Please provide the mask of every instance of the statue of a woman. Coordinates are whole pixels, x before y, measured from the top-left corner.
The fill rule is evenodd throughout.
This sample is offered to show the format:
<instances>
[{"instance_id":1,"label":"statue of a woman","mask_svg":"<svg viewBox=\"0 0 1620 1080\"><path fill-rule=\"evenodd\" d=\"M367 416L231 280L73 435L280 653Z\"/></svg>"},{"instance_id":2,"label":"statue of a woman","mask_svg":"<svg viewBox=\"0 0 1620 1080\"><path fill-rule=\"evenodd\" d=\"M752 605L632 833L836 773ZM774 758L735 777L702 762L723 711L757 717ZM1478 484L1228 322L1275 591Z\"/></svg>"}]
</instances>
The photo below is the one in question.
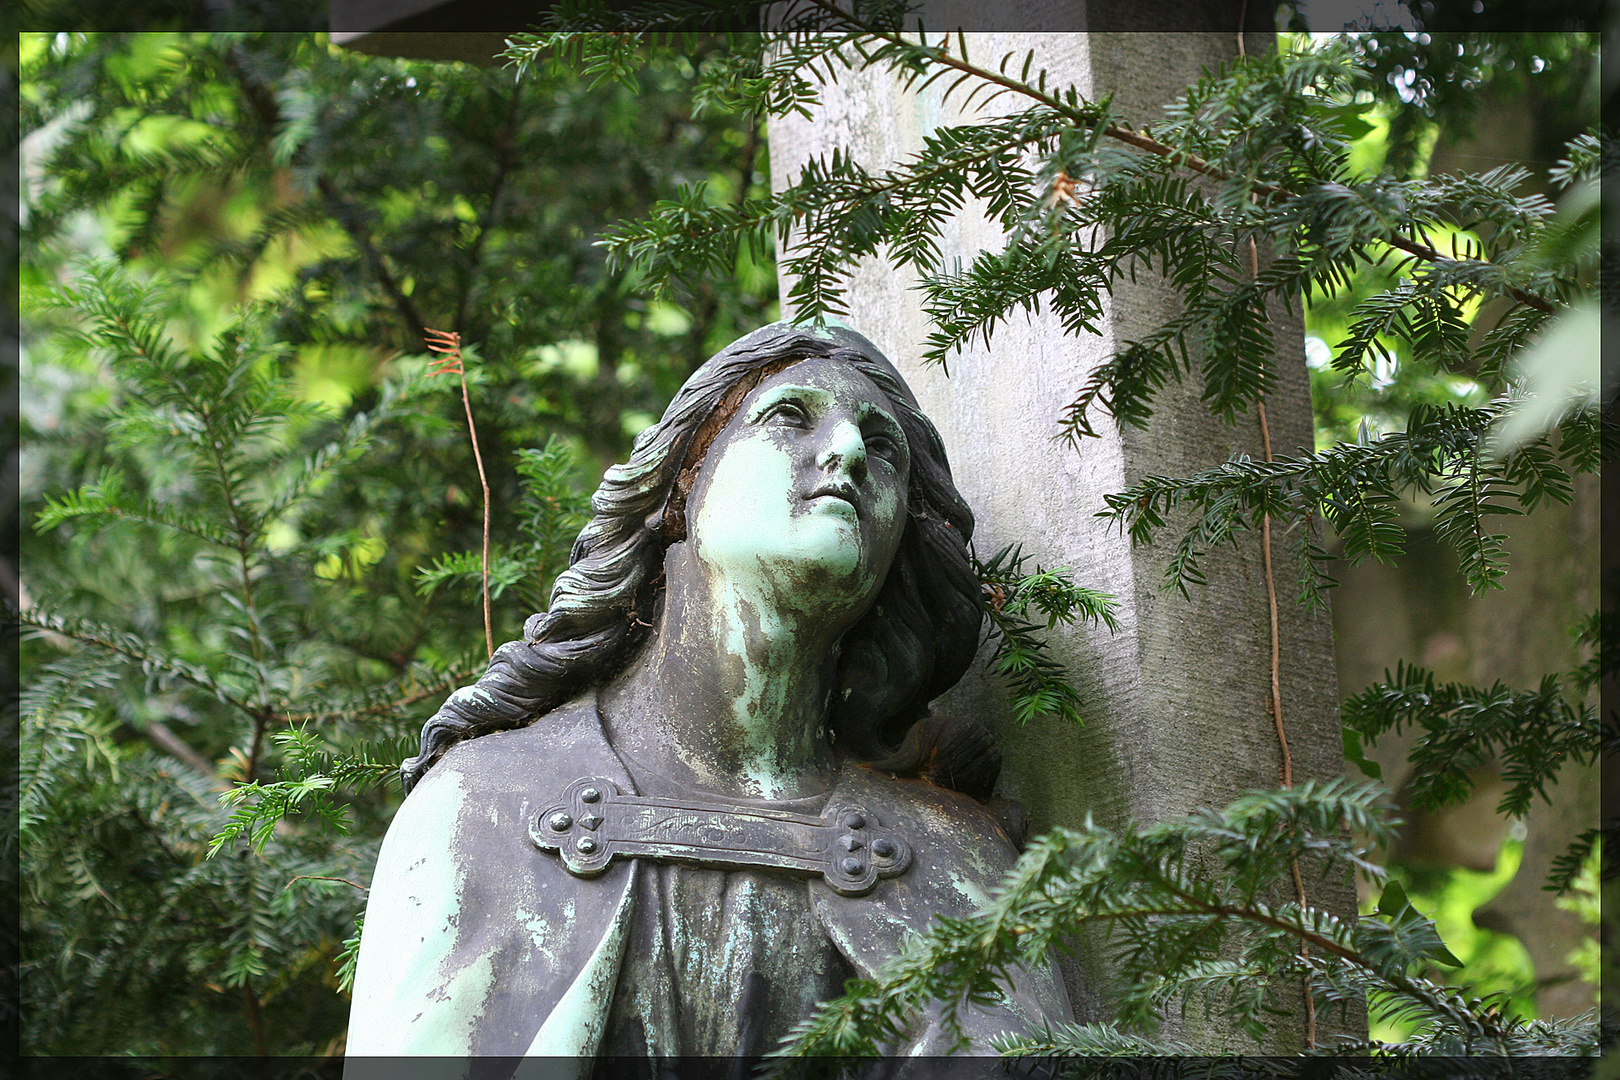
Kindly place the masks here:
<instances>
[{"instance_id":1,"label":"statue of a woman","mask_svg":"<svg viewBox=\"0 0 1620 1080\"><path fill-rule=\"evenodd\" d=\"M408 794L383 842L366 912L347 1046L350 1055L762 1055L852 976L871 976L936 914L962 916L980 906L1016 857L1009 831L985 806L1000 762L982 729L928 718L927 703L956 682L976 652L983 600L966 551L973 517L954 488L938 435L893 366L858 333L775 325L746 336L705 363L603 482L547 612L529 619L523 640L502 645L479 682L456 692L424 728L420 753L402 767ZM1069 1017L1062 988L1047 963L1017 974L998 1005L963 1007L964 1031L982 1054L995 1034ZM950 1047L936 1016L911 1031L894 1053L943 1053Z\"/></svg>"}]
</instances>

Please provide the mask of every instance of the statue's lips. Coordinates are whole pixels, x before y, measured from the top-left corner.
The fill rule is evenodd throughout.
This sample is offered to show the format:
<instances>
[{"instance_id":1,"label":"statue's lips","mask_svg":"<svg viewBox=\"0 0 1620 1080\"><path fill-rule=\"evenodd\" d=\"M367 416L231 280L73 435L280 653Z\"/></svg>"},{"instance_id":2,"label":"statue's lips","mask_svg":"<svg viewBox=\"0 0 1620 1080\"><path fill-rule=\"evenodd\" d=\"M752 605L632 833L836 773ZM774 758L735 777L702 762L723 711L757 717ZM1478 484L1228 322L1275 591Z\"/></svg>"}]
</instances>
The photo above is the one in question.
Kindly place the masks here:
<instances>
[{"instance_id":1,"label":"statue's lips","mask_svg":"<svg viewBox=\"0 0 1620 1080\"><path fill-rule=\"evenodd\" d=\"M845 512L839 504L847 505L849 509L859 515L859 506L853 489L842 485L828 484L817 488L806 496L806 500L817 506L824 506L835 512Z\"/></svg>"}]
</instances>

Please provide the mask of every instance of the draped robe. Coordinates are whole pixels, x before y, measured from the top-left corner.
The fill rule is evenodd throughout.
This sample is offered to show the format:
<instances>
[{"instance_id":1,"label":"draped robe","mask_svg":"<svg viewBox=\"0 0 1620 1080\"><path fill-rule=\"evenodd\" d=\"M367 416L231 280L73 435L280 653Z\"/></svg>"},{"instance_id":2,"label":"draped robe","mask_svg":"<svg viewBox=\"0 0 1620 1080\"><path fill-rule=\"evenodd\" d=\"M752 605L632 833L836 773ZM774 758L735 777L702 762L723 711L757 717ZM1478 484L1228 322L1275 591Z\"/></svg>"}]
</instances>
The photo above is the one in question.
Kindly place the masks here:
<instances>
[{"instance_id":1,"label":"draped robe","mask_svg":"<svg viewBox=\"0 0 1620 1080\"><path fill-rule=\"evenodd\" d=\"M618 859L596 878L578 878L530 839L529 822L573 781L583 776L607 777L628 794L637 788L604 733L592 691L522 728L483 736L454 745L405 799L383 841L369 896L354 986L347 1052L353 1058L415 1055L588 1058L598 1052L635 915L636 875L654 871L640 859ZM913 848L912 866L862 896L839 896L819 878L799 879L822 929L857 974L873 977L910 934L925 930L935 915L964 917L980 907L1016 859L1015 849L988 813L973 799L921 780L900 779L846 762L828 799L865 807ZM996 1006L964 1005L958 1016L975 1053L988 1053L991 1036L1070 1019L1066 995L1048 962L1017 971ZM936 1010L919 1020L896 1055L944 1054L951 1046ZM705 1053L734 1053L718 1046Z\"/></svg>"}]
</instances>

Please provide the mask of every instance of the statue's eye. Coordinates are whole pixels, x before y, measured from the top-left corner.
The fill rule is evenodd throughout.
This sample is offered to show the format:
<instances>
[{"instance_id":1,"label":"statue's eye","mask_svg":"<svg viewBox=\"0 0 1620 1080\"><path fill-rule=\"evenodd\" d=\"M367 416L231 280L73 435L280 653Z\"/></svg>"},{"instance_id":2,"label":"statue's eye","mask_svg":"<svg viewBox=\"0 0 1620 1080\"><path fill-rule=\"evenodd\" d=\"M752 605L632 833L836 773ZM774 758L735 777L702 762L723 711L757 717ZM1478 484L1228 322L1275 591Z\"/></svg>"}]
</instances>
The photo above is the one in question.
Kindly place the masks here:
<instances>
[{"instance_id":1,"label":"statue's eye","mask_svg":"<svg viewBox=\"0 0 1620 1080\"><path fill-rule=\"evenodd\" d=\"M875 432L865 436L864 441L868 454L880 457L892 462L898 458L899 445L892 437L882 432Z\"/></svg>"},{"instance_id":2,"label":"statue's eye","mask_svg":"<svg viewBox=\"0 0 1620 1080\"><path fill-rule=\"evenodd\" d=\"M776 423L786 426L803 428L808 426L809 420L808 412L802 404L792 400L785 400L776 403L769 407L761 418L765 422Z\"/></svg>"}]
</instances>

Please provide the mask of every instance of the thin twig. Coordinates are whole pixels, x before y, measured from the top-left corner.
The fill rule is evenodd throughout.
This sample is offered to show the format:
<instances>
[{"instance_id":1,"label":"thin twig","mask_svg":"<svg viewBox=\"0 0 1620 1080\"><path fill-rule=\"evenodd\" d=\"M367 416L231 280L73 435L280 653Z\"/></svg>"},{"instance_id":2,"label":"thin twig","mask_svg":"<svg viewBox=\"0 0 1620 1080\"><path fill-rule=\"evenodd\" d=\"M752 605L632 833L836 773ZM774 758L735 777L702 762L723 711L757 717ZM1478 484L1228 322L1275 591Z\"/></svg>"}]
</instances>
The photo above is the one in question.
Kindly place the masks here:
<instances>
[{"instance_id":1,"label":"thin twig","mask_svg":"<svg viewBox=\"0 0 1620 1080\"><path fill-rule=\"evenodd\" d=\"M1268 605L1270 644L1270 701L1281 757L1281 784L1284 789L1293 787L1292 759L1283 718L1280 685L1280 637L1279 614L1273 567L1271 516L1268 511L1262 513L1262 557ZM1308 943L1301 941L1299 954L1308 966L1303 978L1303 997L1305 1016L1305 1043L1307 1050L1316 1048L1316 1020L1313 989L1308 967L1310 956ZM1256 397L1256 408L1264 458L1268 464L1274 459L1265 404L1264 392ZM1290 867L1297 901L1302 911L1307 909L1307 898L1297 856L1290 859ZM1251 234L1245 243L1250 281L1258 281L1259 265L1256 239ZM1246 57L1244 25L1248 4L1245 0L1240 10L1236 41L1238 56Z\"/></svg>"},{"instance_id":2,"label":"thin twig","mask_svg":"<svg viewBox=\"0 0 1620 1080\"><path fill-rule=\"evenodd\" d=\"M1281 781L1284 788L1292 788L1292 766L1291 753L1283 720L1280 687L1280 646L1279 615L1272 561L1272 542L1271 519L1269 513L1262 513L1262 552L1270 625L1270 687L1271 709L1281 753ZM1316 1013L1310 975L1308 969L1304 975L1305 1044L1307 1049L1316 1048ZM1265 460L1272 462L1272 450L1263 394L1256 402ZM1307 906L1307 898L1297 856L1289 860L1297 901L1303 911ZM1300 947L1301 958L1309 963L1309 944L1302 941ZM1253 251L1254 241L1250 238L1251 259L1258 260Z\"/></svg>"},{"instance_id":3,"label":"thin twig","mask_svg":"<svg viewBox=\"0 0 1620 1080\"><path fill-rule=\"evenodd\" d=\"M483 506L481 564L483 621L486 637L486 650L489 657L493 657L493 642L490 594L490 491L478 441L464 370L459 377L465 412L468 420L471 441L482 492Z\"/></svg>"},{"instance_id":4,"label":"thin twig","mask_svg":"<svg viewBox=\"0 0 1620 1080\"><path fill-rule=\"evenodd\" d=\"M1272 561L1271 520L1268 512L1262 512L1262 558L1268 602L1270 630L1270 703L1281 752L1280 786L1287 788L1293 787L1292 759L1282 716L1280 685L1280 644L1279 615ZM1264 396L1257 398L1257 414L1262 438L1264 459L1269 464L1273 459Z\"/></svg>"},{"instance_id":5,"label":"thin twig","mask_svg":"<svg viewBox=\"0 0 1620 1080\"><path fill-rule=\"evenodd\" d=\"M260 1002L249 981L245 979L242 984L245 1000L247 1016L258 1058L269 1058L269 1053L262 1017Z\"/></svg>"},{"instance_id":6,"label":"thin twig","mask_svg":"<svg viewBox=\"0 0 1620 1080\"><path fill-rule=\"evenodd\" d=\"M482 592L482 606L487 655L491 659L494 652L491 615L489 558L490 548L490 491L479 444L460 347L460 334L454 331L443 331L422 327L430 351L442 354L430 375L453 373L458 374L471 443L482 491L483 505L481 566Z\"/></svg>"},{"instance_id":7,"label":"thin twig","mask_svg":"<svg viewBox=\"0 0 1620 1080\"><path fill-rule=\"evenodd\" d=\"M365 887L345 878L321 875L298 875L289 880L283 891L290 889L291 885L300 880L320 880L337 882L349 885L363 892L368 891Z\"/></svg>"}]
</instances>

